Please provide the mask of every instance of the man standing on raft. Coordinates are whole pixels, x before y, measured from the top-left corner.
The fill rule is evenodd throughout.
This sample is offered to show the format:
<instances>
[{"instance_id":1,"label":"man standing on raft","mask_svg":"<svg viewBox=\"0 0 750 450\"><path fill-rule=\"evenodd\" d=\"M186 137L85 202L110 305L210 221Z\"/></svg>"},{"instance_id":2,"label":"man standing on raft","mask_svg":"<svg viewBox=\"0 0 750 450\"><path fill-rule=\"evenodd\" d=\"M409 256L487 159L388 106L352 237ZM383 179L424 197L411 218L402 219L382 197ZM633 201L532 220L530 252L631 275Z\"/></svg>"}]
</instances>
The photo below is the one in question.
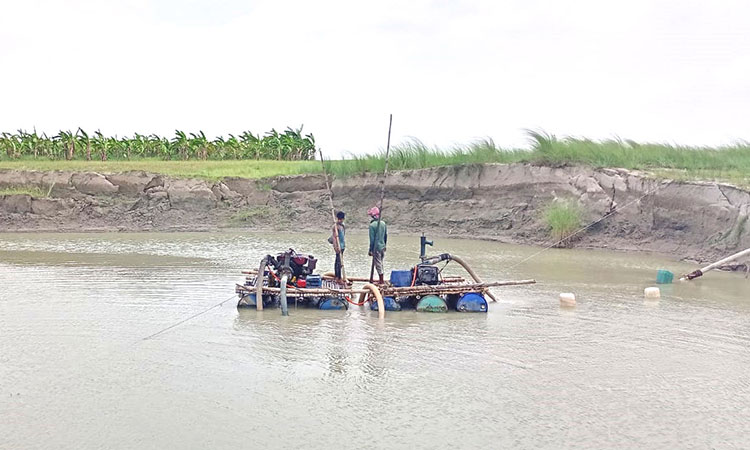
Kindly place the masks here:
<instances>
[{"instance_id":1,"label":"man standing on raft","mask_svg":"<svg viewBox=\"0 0 750 450\"><path fill-rule=\"evenodd\" d=\"M336 254L335 264L334 268L336 281L343 282L342 271L342 259L345 248L345 227L344 223L345 215L344 211L339 211L335 214L337 220L332 233L331 237L329 237L328 242L334 245L334 249L336 249L336 245L334 243L336 238L338 238L339 245Z\"/></svg>"},{"instance_id":2,"label":"man standing on raft","mask_svg":"<svg viewBox=\"0 0 750 450\"><path fill-rule=\"evenodd\" d=\"M380 211L378 207L374 207L368 210L371 220L369 227L369 251L368 255L373 257L373 265L379 276L379 282L384 284L384 273L383 264L384 254L386 250L387 236L387 230L386 223L380 219Z\"/></svg>"}]
</instances>

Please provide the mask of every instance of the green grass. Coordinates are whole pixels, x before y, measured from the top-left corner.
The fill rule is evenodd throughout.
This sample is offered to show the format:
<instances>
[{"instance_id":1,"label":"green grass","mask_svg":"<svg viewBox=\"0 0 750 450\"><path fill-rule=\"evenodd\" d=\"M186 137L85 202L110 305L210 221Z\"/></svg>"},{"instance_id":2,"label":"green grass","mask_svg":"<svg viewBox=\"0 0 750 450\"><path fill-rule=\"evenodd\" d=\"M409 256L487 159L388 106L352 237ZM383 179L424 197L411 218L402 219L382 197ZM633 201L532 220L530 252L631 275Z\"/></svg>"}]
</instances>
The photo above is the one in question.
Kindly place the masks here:
<instances>
[{"instance_id":1,"label":"green grass","mask_svg":"<svg viewBox=\"0 0 750 450\"><path fill-rule=\"evenodd\" d=\"M33 197L38 198L46 197L47 193L38 188L20 187L13 187L11 188L0 189L0 196L13 195L29 195Z\"/></svg>"},{"instance_id":2,"label":"green grass","mask_svg":"<svg viewBox=\"0 0 750 450\"><path fill-rule=\"evenodd\" d=\"M239 177L256 179L272 177L282 175L291 175L322 172L320 161L283 161L271 160L167 161L155 159L132 160L86 161L78 160L62 161L23 159L10 161L0 161L0 169L36 170L43 171L61 170L82 172L91 171L102 173L113 173L131 171L144 171L163 174L176 177L216 180L226 177Z\"/></svg>"},{"instance_id":3,"label":"green grass","mask_svg":"<svg viewBox=\"0 0 750 450\"><path fill-rule=\"evenodd\" d=\"M504 149L496 146L491 139L477 141L465 146L459 146L449 149L430 148L417 139L412 139L401 144L392 147L389 159L389 171L417 169L464 164L485 163L508 163L530 161L533 157L533 152L525 149ZM339 176L344 176L367 172L382 173L385 167L385 150L375 154L370 154L361 156L351 155L349 159L334 161L329 162L330 172Z\"/></svg>"},{"instance_id":4,"label":"green grass","mask_svg":"<svg viewBox=\"0 0 750 450\"><path fill-rule=\"evenodd\" d=\"M572 201L555 201L546 206L543 212L543 218L550 231L551 237L562 247L570 246L571 242L571 234L578 230L581 226L582 222L582 212L578 204Z\"/></svg>"},{"instance_id":5,"label":"green grass","mask_svg":"<svg viewBox=\"0 0 750 450\"><path fill-rule=\"evenodd\" d=\"M529 131L530 149L502 149L491 140L478 141L466 146L447 149L429 148L416 139L393 147L388 170L399 170L474 163L510 163L523 162L551 166L582 165L598 168L620 168L646 171L657 177L684 180L722 181L750 188L750 143L744 142L722 147L696 147L651 143L638 143L629 140L613 139L601 141L568 137L559 139L551 135ZM331 171L338 175L347 175L363 172L382 172L384 165L384 151L377 155L355 156L348 160L331 162Z\"/></svg>"},{"instance_id":6,"label":"green grass","mask_svg":"<svg viewBox=\"0 0 750 450\"><path fill-rule=\"evenodd\" d=\"M653 143L638 143L629 140L615 139L599 141L571 137L559 138L539 132L528 131L530 146L525 149L506 149L499 147L490 139L448 149L431 148L414 139L392 147L389 163L389 171L478 163L504 163L525 162L550 166L583 165L597 168L612 167L647 171L657 177L684 180L724 181L750 188L750 143L744 142L722 147L695 147ZM93 171L107 173L140 170L178 177L192 177L214 180L226 177L263 178L285 175L321 173L320 161L233 160L217 161L168 161L153 159L114 161L57 161L24 159L26 160L0 161L0 169L15 169ZM327 161L328 170L338 176L348 176L361 173L382 173L385 165L384 150L376 154L350 155L347 159Z\"/></svg>"}]
</instances>

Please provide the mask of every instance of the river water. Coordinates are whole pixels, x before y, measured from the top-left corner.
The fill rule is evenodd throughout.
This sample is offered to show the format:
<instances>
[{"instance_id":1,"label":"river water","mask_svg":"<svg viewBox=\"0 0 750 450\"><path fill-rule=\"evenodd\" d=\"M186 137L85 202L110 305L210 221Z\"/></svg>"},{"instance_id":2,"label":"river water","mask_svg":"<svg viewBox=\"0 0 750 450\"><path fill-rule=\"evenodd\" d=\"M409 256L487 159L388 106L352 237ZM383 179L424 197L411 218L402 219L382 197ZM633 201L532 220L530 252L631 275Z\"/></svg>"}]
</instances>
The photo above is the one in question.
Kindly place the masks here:
<instances>
[{"instance_id":1,"label":"river water","mask_svg":"<svg viewBox=\"0 0 750 450\"><path fill-rule=\"evenodd\" d=\"M750 282L738 274L713 273L691 283L663 286L660 302L643 301L643 288L652 285L659 267L681 274L696 267L655 256L580 250L550 250L524 262L540 249L468 240L438 238L433 253L450 252L463 257L487 280L537 278L538 285L500 288L488 314L392 312L380 323L376 313L355 308L345 311L290 310L290 317L282 317L278 309L237 310L233 291L242 270L256 266L263 254L293 248L318 255L320 269L332 268L332 254L324 236L257 233L149 234L0 234L0 448L504 448L748 448L750 415ZM385 267L407 269L418 256L418 236L391 236ZM349 275L369 272L364 235L350 234L346 258ZM577 308L561 309L557 294L570 291L578 295ZM147 337L231 297L226 303L152 338Z\"/></svg>"}]
</instances>

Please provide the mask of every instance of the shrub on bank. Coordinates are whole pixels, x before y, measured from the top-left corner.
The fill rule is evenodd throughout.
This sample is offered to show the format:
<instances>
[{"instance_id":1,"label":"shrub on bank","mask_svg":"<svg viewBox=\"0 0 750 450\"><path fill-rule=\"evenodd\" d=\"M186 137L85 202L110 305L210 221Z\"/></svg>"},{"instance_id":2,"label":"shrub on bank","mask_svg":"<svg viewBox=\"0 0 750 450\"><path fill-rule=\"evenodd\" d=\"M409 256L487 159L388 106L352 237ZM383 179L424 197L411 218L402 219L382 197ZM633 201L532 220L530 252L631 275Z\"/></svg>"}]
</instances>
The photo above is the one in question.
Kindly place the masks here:
<instances>
[{"instance_id":1,"label":"shrub on bank","mask_svg":"<svg viewBox=\"0 0 750 450\"><path fill-rule=\"evenodd\" d=\"M582 224L582 211L580 207L576 202L568 200L556 200L546 206L543 212L543 218L550 232L551 237L556 241L555 247L571 247L574 239L573 233L579 230Z\"/></svg>"}]
</instances>

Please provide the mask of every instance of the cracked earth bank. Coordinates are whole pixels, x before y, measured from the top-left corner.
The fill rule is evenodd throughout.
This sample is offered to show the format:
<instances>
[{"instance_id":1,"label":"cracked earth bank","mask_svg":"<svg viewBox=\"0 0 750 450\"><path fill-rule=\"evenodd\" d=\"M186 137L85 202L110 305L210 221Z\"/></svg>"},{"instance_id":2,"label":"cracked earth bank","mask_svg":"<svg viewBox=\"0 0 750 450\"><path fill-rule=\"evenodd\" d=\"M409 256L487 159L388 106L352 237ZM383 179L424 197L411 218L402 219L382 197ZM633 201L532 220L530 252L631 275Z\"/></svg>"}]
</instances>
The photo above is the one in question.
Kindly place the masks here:
<instances>
[{"instance_id":1,"label":"cracked earth bank","mask_svg":"<svg viewBox=\"0 0 750 450\"><path fill-rule=\"evenodd\" d=\"M750 247L750 192L730 185L705 182L669 182L652 179L636 172L622 169L596 169L572 166L555 168L525 164L488 164L444 167L391 173L386 182L385 217L393 232L474 237L524 244L552 244L541 216L545 206L555 199L576 199L582 206L587 224L614 212L582 233L575 246L582 247L661 252L675 257L706 261ZM323 175L303 175L261 180L227 178L217 182L193 179L180 179L142 172L111 174L0 170L0 188L36 188L49 195L41 199L19 194L0 196L0 231L208 231L223 228L272 229L287 231L310 231L326 229L331 221ZM365 210L379 199L381 176L368 174L333 180L335 206L346 211L350 229L366 229Z\"/></svg>"}]
</instances>

